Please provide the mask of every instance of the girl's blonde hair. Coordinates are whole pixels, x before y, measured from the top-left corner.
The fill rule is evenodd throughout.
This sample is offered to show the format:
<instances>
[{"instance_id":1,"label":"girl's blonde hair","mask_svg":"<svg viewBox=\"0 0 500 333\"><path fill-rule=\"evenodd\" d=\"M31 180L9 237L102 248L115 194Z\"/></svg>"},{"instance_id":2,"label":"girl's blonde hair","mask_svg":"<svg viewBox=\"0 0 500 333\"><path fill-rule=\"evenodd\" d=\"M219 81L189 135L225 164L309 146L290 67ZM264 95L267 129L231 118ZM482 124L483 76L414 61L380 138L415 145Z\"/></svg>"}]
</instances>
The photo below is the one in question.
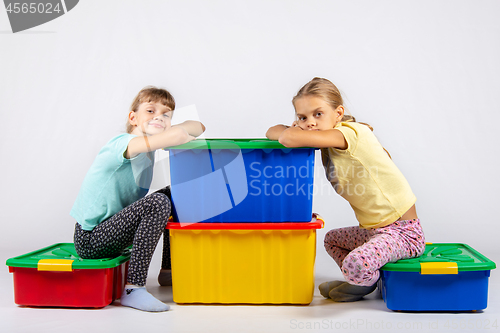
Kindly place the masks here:
<instances>
[{"instance_id":1,"label":"girl's blonde hair","mask_svg":"<svg viewBox=\"0 0 500 333\"><path fill-rule=\"evenodd\" d=\"M315 77L300 89L296 95L292 100L292 102L295 106L295 101L300 98L306 96L315 96L321 98L331 106L334 110L341 105L343 105L343 99L340 92L336 86L330 81L326 79L322 78ZM346 122L356 122L356 119L351 115L347 115L345 113L341 121ZM357 122L367 126L373 131L373 127L367 123ZM383 148L390 158L392 158L389 152L384 148Z\"/></svg>"},{"instance_id":2,"label":"girl's blonde hair","mask_svg":"<svg viewBox=\"0 0 500 333\"><path fill-rule=\"evenodd\" d=\"M130 111L136 112L139 108L140 104L145 103L153 102L154 103L158 102L168 107L173 111L175 108L175 102L174 98L168 91L164 89L151 86L147 86L141 90L134 99L130 107ZM134 128L127 120L127 133L131 133Z\"/></svg>"},{"instance_id":3,"label":"girl's blonde hair","mask_svg":"<svg viewBox=\"0 0 500 333\"><path fill-rule=\"evenodd\" d=\"M344 105L344 102L341 94L339 90L332 82L327 79L323 78L315 77L301 88L298 92L294 98L293 96L292 102L295 106L295 101L305 96L315 96L321 98L331 106L333 110L336 110L339 106ZM344 115L341 121L344 122L356 122L356 119L352 115L344 114ZM373 132L373 129L370 125L365 123L360 123L369 127Z\"/></svg>"}]
</instances>

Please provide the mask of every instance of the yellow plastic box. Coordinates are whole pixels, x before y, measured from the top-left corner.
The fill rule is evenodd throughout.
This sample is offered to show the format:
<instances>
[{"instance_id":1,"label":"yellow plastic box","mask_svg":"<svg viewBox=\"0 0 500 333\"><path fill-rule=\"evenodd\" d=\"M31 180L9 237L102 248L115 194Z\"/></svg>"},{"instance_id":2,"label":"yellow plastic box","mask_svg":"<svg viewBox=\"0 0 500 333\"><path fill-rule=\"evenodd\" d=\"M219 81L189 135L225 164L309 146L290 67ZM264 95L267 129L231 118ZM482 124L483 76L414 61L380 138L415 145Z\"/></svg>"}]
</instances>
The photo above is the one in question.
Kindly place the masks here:
<instances>
[{"instance_id":1,"label":"yellow plastic box","mask_svg":"<svg viewBox=\"0 0 500 333\"><path fill-rule=\"evenodd\" d=\"M311 222L299 223L197 223L191 224L169 223L172 269L173 301L180 304L191 303L258 304L298 304L307 305L312 301L314 289L314 266L316 250L316 229L323 228L324 222L315 216Z\"/></svg>"}]
</instances>

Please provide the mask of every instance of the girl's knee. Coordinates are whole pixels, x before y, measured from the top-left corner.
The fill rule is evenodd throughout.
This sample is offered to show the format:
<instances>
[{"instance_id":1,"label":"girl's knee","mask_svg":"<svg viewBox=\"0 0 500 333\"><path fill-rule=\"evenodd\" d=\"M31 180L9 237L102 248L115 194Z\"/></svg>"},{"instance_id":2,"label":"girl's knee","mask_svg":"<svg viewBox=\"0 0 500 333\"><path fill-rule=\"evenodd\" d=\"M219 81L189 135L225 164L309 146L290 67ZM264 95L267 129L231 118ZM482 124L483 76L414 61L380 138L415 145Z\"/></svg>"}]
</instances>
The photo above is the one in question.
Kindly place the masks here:
<instances>
[{"instance_id":1,"label":"girl's knee","mask_svg":"<svg viewBox=\"0 0 500 333\"><path fill-rule=\"evenodd\" d=\"M165 194L159 193L153 193L147 197L149 202L150 212L149 214L153 221L157 221L159 228L165 228L171 213L171 203L169 199Z\"/></svg>"},{"instance_id":2,"label":"girl's knee","mask_svg":"<svg viewBox=\"0 0 500 333\"><path fill-rule=\"evenodd\" d=\"M159 203L166 205L170 205L170 201L166 194L160 193L153 193L148 196L150 197Z\"/></svg>"},{"instance_id":3,"label":"girl's knee","mask_svg":"<svg viewBox=\"0 0 500 333\"><path fill-rule=\"evenodd\" d=\"M333 245L334 246L338 245L338 240L342 238L340 233L340 229L332 229L326 233L324 239L324 243L325 247L329 247Z\"/></svg>"},{"instance_id":4,"label":"girl's knee","mask_svg":"<svg viewBox=\"0 0 500 333\"><path fill-rule=\"evenodd\" d=\"M171 209L171 204L170 200L165 194L159 193L154 193L150 195L151 199L160 210L165 210L169 216Z\"/></svg>"}]
</instances>

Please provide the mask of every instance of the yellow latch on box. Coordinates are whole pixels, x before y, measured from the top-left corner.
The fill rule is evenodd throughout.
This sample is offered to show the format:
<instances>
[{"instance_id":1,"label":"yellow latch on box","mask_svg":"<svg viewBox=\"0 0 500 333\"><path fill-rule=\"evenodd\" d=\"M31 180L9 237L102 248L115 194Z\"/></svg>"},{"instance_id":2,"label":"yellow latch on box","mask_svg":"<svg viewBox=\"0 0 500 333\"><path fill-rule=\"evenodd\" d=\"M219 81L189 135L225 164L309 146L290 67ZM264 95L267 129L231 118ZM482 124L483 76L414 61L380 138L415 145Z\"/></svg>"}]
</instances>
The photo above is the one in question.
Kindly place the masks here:
<instances>
[{"instance_id":1,"label":"yellow latch on box","mask_svg":"<svg viewBox=\"0 0 500 333\"><path fill-rule=\"evenodd\" d=\"M72 264L74 260L64 259L40 259L37 266L38 271L72 271Z\"/></svg>"},{"instance_id":2,"label":"yellow latch on box","mask_svg":"<svg viewBox=\"0 0 500 333\"><path fill-rule=\"evenodd\" d=\"M456 262L422 262L421 264L420 262L421 269L420 273L423 274L458 274L458 267Z\"/></svg>"}]
</instances>

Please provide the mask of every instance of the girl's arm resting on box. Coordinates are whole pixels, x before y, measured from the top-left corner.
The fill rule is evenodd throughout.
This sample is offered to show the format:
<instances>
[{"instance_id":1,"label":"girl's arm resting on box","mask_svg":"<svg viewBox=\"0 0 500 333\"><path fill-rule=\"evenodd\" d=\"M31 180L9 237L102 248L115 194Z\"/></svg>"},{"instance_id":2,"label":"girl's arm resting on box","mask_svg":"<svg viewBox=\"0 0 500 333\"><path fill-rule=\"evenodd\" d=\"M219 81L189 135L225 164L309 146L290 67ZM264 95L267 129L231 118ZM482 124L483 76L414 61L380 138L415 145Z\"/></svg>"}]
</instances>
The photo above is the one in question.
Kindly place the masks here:
<instances>
[{"instance_id":1,"label":"girl's arm resting on box","mask_svg":"<svg viewBox=\"0 0 500 333\"><path fill-rule=\"evenodd\" d=\"M342 132L336 129L332 129L317 131L303 130L299 127L290 127L290 128L283 130L279 136L278 141L283 145L290 148L297 147L329 148L330 147L341 149L346 149L348 145Z\"/></svg>"},{"instance_id":2,"label":"girl's arm resting on box","mask_svg":"<svg viewBox=\"0 0 500 333\"><path fill-rule=\"evenodd\" d=\"M125 157L129 159L134 157L141 153L143 153L157 150L162 148L174 146L186 143L195 139L195 137L189 134L185 129L180 126L172 126L171 128L167 129L161 133L149 136L136 137L130 140L128 146Z\"/></svg>"},{"instance_id":3,"label":"girl's arm resting on box","mask_svg":"<svg viewBox=\"0 0 500 333\"><path fill-rule=\"evenodd\" d=\"M200 136L205 130L205 127L201 122L197 121L189 120L182 123L175 125L171 126L174 127L180 127L186 130L189 135L196 137Z\"/></svg>"},{"instance_id":4,"label":"girl's arm resting on box","mask_svg":"<svg viewBox=\"0 0 500 333\"><path fill-rule=\"evenodd\" d=\"M268 129L268 130L266 133L266 137L271 140L275 140L275 141L279 140L279 138L282 132L286 130L290 126L282 125L276 125L272 127Z\"/></svg>"}]
</instances>

